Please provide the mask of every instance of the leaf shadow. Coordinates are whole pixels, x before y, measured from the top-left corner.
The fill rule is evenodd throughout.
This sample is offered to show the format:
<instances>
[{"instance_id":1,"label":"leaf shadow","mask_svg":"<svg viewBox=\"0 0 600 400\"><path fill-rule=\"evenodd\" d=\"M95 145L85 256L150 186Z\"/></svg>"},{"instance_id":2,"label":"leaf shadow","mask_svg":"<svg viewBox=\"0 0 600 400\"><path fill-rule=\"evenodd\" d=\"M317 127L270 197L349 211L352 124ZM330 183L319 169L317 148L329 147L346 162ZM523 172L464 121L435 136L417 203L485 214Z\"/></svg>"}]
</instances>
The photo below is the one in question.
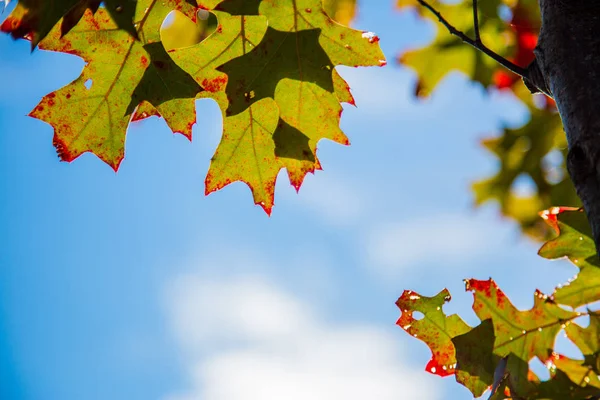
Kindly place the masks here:
<instances>
[{"instance_id":1,"label":"leaf shadow","mask_svg":"<svg viewBox=\"0 0 600 400\"><path fill-rule=\"evenodd\" d=\"M190 75L173 62L171 58L160 42L143 45L150 58L145 62L149 63L140 81L134 91L130 102L127 108L127 115L131 114L142 101L147 101L156 107L163 103L175 99L195 98L198 94L204 90Z\"/></svg>"},{"instance_id":2,"label":"leaf shadow","mask_svg":"<svg viewBox=\"0 0 600 400\"><path fill-rule=\"evenodd\" d=\"M244 55L231 60L216 69L228 75L228 82L225 90L229 101L226 115L235 115L244 111L251 105L264 98L274 98L276 86L281 80L286 78L302 82L309 82L317 85L330 93L334 93L334 88L332 72L334 65L319 43L321 29L312 29L295 32L283 32L269 27L260 44Z\"/></svg>"},{"instance_id":3,"label":"leaf shadow","mask_svg":"<svg viewBox=\"0 0 600 400\"><path fill-rule=\"evenodd\" d=\"M280 119L278 125L278 126L273 135L273 139L275 144L275 156L282 158L288 158L303 161L315 162L316 158L309 144L309 138L299 130Z\"/></svg>"}]
</instances>

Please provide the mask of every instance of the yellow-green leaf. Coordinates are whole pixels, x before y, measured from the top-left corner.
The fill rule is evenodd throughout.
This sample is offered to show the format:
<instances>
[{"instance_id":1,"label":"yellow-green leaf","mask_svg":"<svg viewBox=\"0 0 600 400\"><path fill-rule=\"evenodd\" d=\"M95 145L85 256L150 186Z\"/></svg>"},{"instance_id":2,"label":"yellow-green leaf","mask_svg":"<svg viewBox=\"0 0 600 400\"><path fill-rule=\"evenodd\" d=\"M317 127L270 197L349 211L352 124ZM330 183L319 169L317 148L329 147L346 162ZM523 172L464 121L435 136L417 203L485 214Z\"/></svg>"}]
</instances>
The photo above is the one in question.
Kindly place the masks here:
<instances>
[{"instance_id":1,"label":"yellow-green leaf","mask_svg":"<svg viewBox=\"0 0 600 400\"><path fill-rule=\"evenodd\" d=\"M70 161L87 151L91 151L116 170L124 156L126 130L136 107L144 101L153 105L164 118L172 129L189 137L195 120L194 98L202 89L189 75L174 64L160 42L159 28L166 15L174 8L192 16L196 8L182 0L140 0L136 18L138 41L124 30L119 30L104 8L100 8L94 16L88 9L80 23L63 38L57 25L40 45L42 49L69 53L81 56L87 63L80 76L72 83L44 97L30 115L54 126L54 142L61 160Z\"/></svg>"}]
</instances>

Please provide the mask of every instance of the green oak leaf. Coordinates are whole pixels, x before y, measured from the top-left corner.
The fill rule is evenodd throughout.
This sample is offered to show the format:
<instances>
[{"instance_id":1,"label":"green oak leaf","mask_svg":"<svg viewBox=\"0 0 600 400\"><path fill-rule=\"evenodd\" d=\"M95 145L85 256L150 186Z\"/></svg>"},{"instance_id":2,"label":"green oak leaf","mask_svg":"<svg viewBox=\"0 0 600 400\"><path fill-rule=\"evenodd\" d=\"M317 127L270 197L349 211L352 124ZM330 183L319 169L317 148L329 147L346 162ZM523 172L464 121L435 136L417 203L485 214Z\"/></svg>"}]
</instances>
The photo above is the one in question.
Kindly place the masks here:
<instances>
[{"instance_id":1,"label":"green oak leaf","mask_svg":"<svg viewBox=\"0 0 600 400\"><path fill-rule=\"evenodd\" d=\"M591 400L596 399L600 396L600 389L594 386L586 384L584 380L581 386L580 383L582 382L572 381L571 376L577 379L578 375L571 370L567 373L558 368L553 374L552 379L540 383L536 389L536 393L534 399L555 400L580 400L587 399ZM566 365L567 360L565 359L563 366L569 369L573 367Z\"/></svg>"},{"instance_id":2,"label":"green oak leaf","mask_svg":"<svg viewBox=\"0 0 600 400\"><path fill-rule=\"evenodd\" d=\"M544 244L538 252L540 256L549 259L554 259L566 257L580 269L578 276L570 282L557 288L552 296L555 302L575 308L595 301L600 300L600 261L597 256L588 221L584 212L580 209L565 207L554 207L541 213L542 217L555 231L558 236Z\"/></svg>"},{"instance_id":3,"label":"green oak leaf","mask_svg":"<svg viewBox=\"0 0 600 400\"><path fill-rule=\"evenodd\" d=\"M566 327L565 331L570 340L581 350L584 356L595 355L600 352L600 314L597 312L590 312L589 317L590 319L588 327L584 328L577 324L570 324ZM598 371L599 370L597 365L593 365L593 368Z\"/></svg>"},{"instance_id":4,"label":"green oak leaf","mask_svg":"<svg viewBox=\"0 0 600 400\"><path fill-rule=\"evenodd\" d=\"M565 330L566 335L581 351L585 360L568 360L565 362L564 358L557 357L554 363L557 367L565 371L574 382L586 383L592 386L600 388L600 314L597 312L590 312L589 317L590 319L588 327L583 327L576 323L568 324Z\"/></svg>"},{"instance_id":5,"label":"green oak leaf","mask_svg":"<svg viewBox=\"0 0 600 400\"><path fill-rule=\"evenodd\" d=\"M470 390L474 397L480 397L488 388L494 384L495 378L495 372L502 358L494 353L494 345L495 339L494 328L491 318L484 321L478 326L465 333L452 338L452 343L455 345L457 362L456 367L456 380Z\"/></svg>"},{"instance_id":6,"label":"green oak leaf","mask_svg":"<svg viewBox=\"0 0 600 400\"><path fill-rule=\"evenodd\" d=\"M588 360L580 360L572 359L555 353L552 358L552 363L557 369L561 371L573 382L578 386L584 387L588 386L596 388L595 392L600 394L600 380L595 366L586 365Z\"/></svg>"}]
</instances>

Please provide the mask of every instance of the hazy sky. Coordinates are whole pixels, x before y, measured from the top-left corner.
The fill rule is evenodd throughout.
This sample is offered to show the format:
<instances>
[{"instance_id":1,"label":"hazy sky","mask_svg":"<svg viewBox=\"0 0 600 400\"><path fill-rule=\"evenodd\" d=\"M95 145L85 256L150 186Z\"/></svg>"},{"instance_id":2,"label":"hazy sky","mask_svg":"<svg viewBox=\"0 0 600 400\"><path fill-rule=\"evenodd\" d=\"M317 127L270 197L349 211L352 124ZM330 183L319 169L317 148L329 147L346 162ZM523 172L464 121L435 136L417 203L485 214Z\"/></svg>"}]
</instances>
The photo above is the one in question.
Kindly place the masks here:
<instances>
[{"instance_id":1,"label":"hazy sky","mask_svg":"<svg viewBox=\"0 0 600 400\"><path fill-rule=\"evenodd\" d=\"M221 117L214 102L198 101L198 121L191 144L181 135L172 135L163 121L155 118L130 125L126 157L117 173L89 153L70 164L59 162L52 144L52 127L25 116L44 95L76 79L83 65L76 57L39 51L30 54L29 43L0 36L0 343L0 399L22 400L183 400L326 400L471 399L469 392L449 378L442 379L422 371L430 355L427 347L394 325L399 313L393 303L405 288L431 296L447 286L454 297L446 312L457 312L472 325L477 321L470 308L472 295L464 292L462 278L494 278L519 308L531 307L535 287L547 292L576 271L564 262L549 262L536 256L537 245L521 237L514 223L500 218L494 204L474 211L469 184L494 172L497 162L477 143L481 138L497 134L502 125L518 126L527 119L526 111L507 94L486 95L482 87L452 73L429 99L417 102L411 96L416 76L393 61L401 50L428 42L436 26L417 21L413 12L392 12L392 1L364 1L355 27L377 32L390 64L384 68L338 70L350 83L359 107L345 109L341 125L353 143L349 148L322 141L318 151L325 171L309 176L298 195L281 174L272 218L254 205L248 188L239 182L205 198L203 181L221 133Z\"/></svg>"}]
</instances>

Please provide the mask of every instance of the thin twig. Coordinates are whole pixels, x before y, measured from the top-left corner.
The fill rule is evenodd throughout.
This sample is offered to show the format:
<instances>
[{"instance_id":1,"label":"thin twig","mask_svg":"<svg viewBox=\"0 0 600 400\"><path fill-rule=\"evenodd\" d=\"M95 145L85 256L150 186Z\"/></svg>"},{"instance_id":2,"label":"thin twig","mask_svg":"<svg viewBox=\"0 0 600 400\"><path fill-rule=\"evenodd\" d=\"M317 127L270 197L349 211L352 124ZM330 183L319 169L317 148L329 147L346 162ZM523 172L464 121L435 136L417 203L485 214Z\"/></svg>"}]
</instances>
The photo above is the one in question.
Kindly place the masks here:
<instances>
[{"instance_id":1,"label":"thin twig","mask_svg":"<svg viewBox=\"0 0 600 400\"><path fill-rule=\"evenodd\" d=\"M481 44L480 33L479 26L478 9L478 5L477 0L473 0L473 17L474 23L475 41L476 43Z\"/></svg>"},{"instance_id":2,"label":"thin twig","mask_svg":"<svg viewBox=\"0 0 600 400\"><path fill-rule=\"evenodd\" d=\"M448 29L450 33L456 36L466 43L487 55L509 70L525 79L529 79L529 75L527 69L520 67L494 52L483 44L480 39L474 40L470 38L462 32L458 30L452 25L432 6L425 0L417 0L422 6L426 8L437 17L440 22ZM476 35L478 36L479 27L478 18L476 19ZM474 15L477 16L476 8L474 10ZM476 0L474 2L474 9L476 6Z\"/></svg>"}]
</instances>

